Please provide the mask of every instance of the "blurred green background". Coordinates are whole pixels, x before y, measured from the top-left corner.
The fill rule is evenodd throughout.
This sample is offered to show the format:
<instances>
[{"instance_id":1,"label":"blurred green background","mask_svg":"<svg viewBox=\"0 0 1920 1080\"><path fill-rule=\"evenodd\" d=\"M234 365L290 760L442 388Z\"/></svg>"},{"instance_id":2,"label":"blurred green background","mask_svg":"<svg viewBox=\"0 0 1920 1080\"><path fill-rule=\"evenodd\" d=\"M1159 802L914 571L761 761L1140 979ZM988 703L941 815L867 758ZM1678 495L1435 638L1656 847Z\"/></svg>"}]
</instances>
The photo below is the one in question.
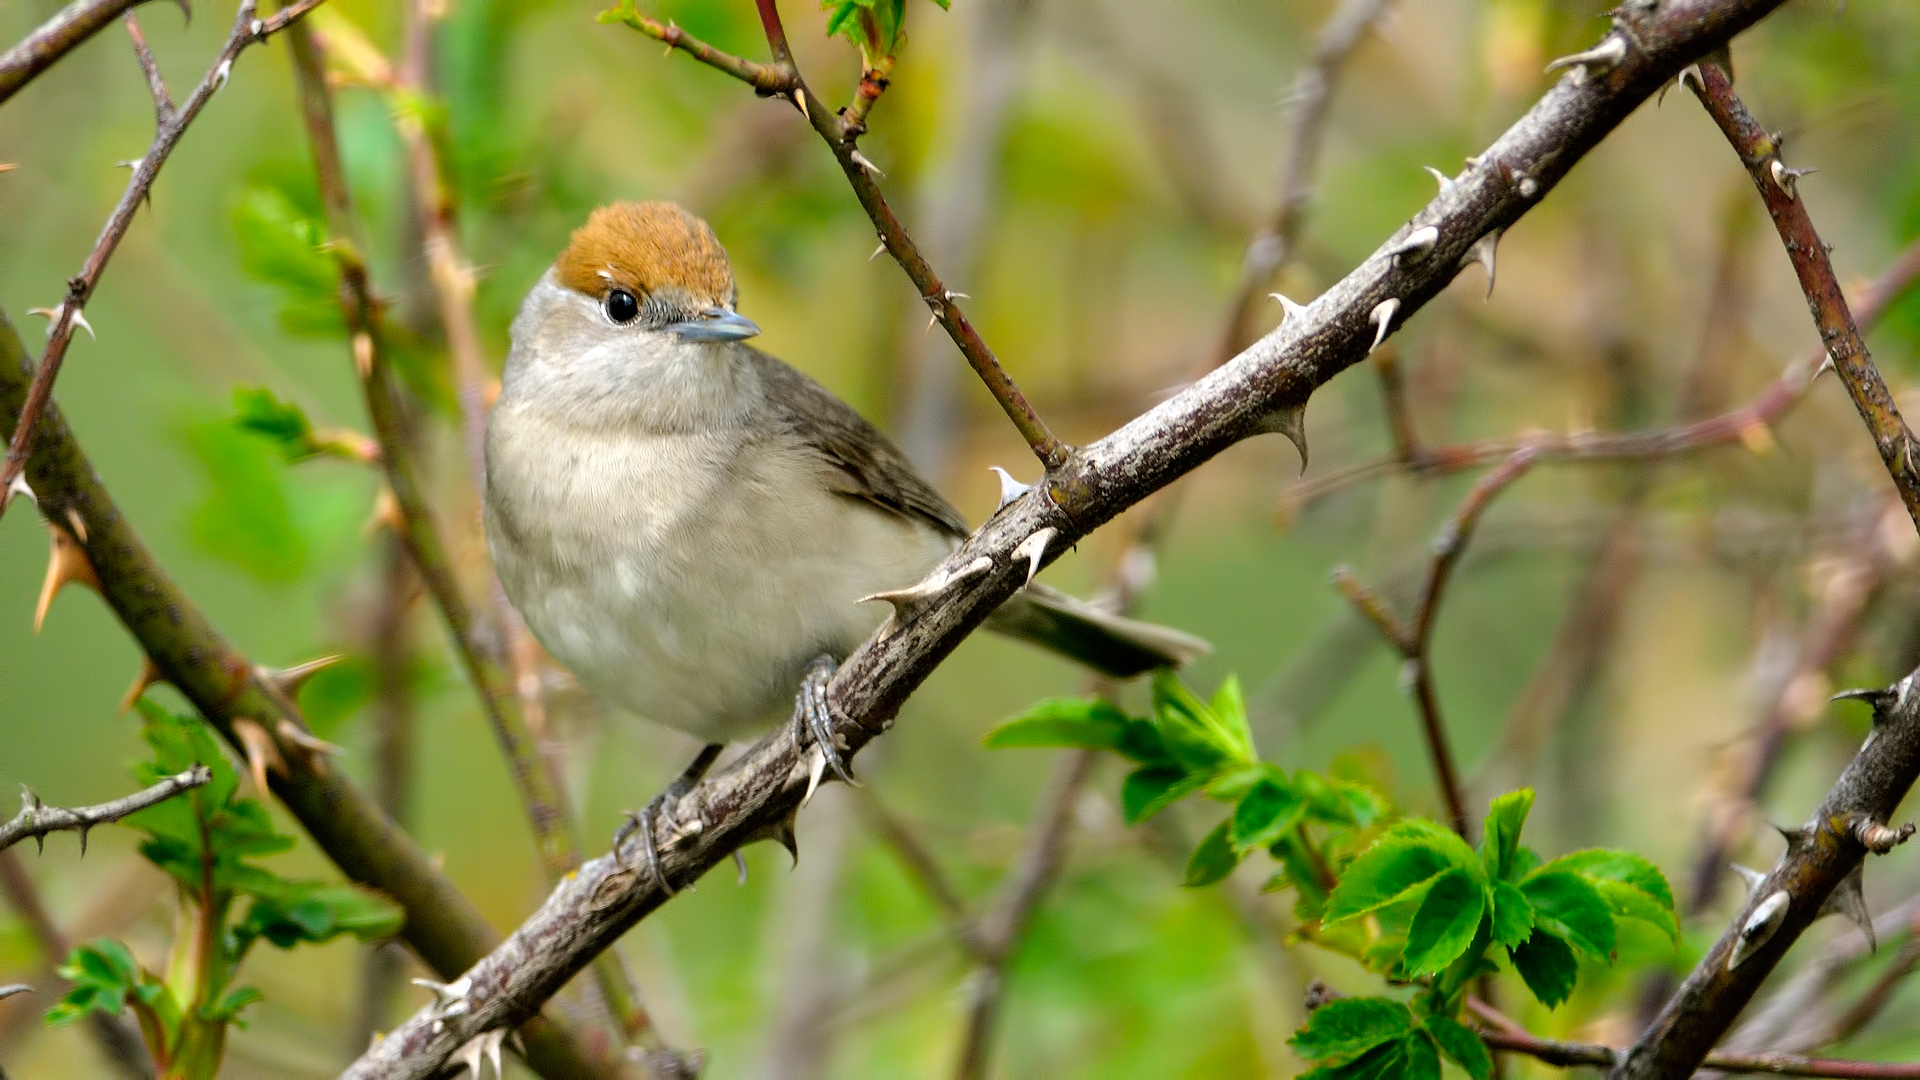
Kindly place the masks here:
<instances>
[{"instance_id":1,"label":"blurred green background","mask_svg":"<svg viewBox=\"0 0 1920 1080\"><path fill-rule=\"evenodd\" d=\"M1839 386L1828 379L1771 436L1653 469L1541 467L1493 508L1440 617L1434 663L1455 749L1479 802L1520 783L1542 790L1529 841L1547 854L1603 843L1646 852L1685 894L1705 819L1732 821L1741 861L1766 866L1781 845L1757 823L1801 819L1858 743L1861 715L1813 709L1757 808L1728 790L1784 646L1803 636L1838 566L1872 543L1888 566L1825 683L1856 686L1905 672L1915 661L1913 537L1900 517L1876 533L1888 485ZM1059 432L1085 442L1147 407L1211 357L1248 238L1275 203L1289 88L1328 3L954 0L951 12L914 0L905 49L863 148L988 339ZM380 587L370 471L334 460L293 465L231 422L233 388L266 385L323 424L367 429L334 315L289 291L286 234L316 200L284 41L248 52L172 158L87 310L99 337L75 341L58 399L110 490L170 571L249 657L280 666L338 650L357 659L307 692L310 717L356 776L372 770L364 691L369 615ZM764 347L816 376L938 465L940 486L977 522L994 507L994 463L1032 480L1032 459L887 259L828 154L791 111L574 3L446 0L434 71L488 357L498 368L514 306L592 207L617 198L677 198L708 218L727 247ZM1639 112L1505 238L1495 294L1474 269L1396 337L1417 428L1433 444L1537 430L1642 428L1736 406L1817 341L1788 267L1737 161L1689 94ZM718 873L622 942L670 1043L707 1049L709 1076L941 1076L952 1071L969 968L938 910L836 785L800 817L801 865L760 844L744 888ZM1373 976L1285 938L1291 898L1259 894L1260 873L1205 891L1179 888L1183 854L1220 811L1192 804L1138 831L1120 825L1110 762L1075 806L1070 861L1014 961L994 1074L1015 1077L1288 1076L1307 981L1371 991ZM1203 691L1237 671L1266 757L1292 769L1359 752L1404 806L1440 809L1396 660L1326 583L1339 562L1408 604L1431 537L1472 478L1386 477L1300 505L1295 450L1268 438L1229 451L1189 482L1143 615L1207 636L1217 649L1189 675ZM1586 0L1400 0L1358 50L1339 87L1302 245L1277 287L1303 301L1350 268L1433 193L1422 164L1455 172L1548 85L1544 62L1596 40L1603 4ZM1814 175L1800 186L1849 286L1877 275L1920 229L1920 12L1900 0L1800 0L1735 44L1742 95ZM152 108L123 30L110 26L0 110L0 295L28 342L86 253L151 132ZM1036 698L1079 689L1075 669L984 637L961 648L862 762L873 796L913 826L971 899L984 902L1016 855L1051 752L981 750L983 731ZM97 802L128 791L138 726L116 709L140 656L97 597L71 589L31 633L47 538L21 506L0 521L0 790L27 782L53 804ZM523 813L432 609L416 610L420 752L413 831L498 927L514 926L545 893ZM347 86L338 117L354 192L372 228L375 276L416 338L414 382L432 402L423 443L446 521L470 566L482 556L445 391L445 365L389 99ZM252 958L245 977L266 993L228 1053L230 1076L331 1076L355 1054L362 945L347 943ZM55 917L71 935L117 934L153 963L172 934L172 892L119 831L100 829L83 861L69 835L22 857ZM607 713L556 675L556 730L592 851L689 758L689 740ZM1557 1011L1521 1015L1544 1034L1626 1040L1646 972L1686 965L1725 920L1725 895L1681 953L1644 941ZM1313 478L1388 450L1379 380L1357 367L1316 395L1307 415ZM19 1079L102 1074L84 1027L40 1030L49 991L0 1003L0 1062ZM225 36L231 6L213 4L184 26L169 4L140 9L162 67L181 96ZM804 71L830 101L846 100L859 61L806 0L783 5ZM748 57L765 53L746 0L662 0L641 9ZM1603 639L1563 627L1616 526L1639 560L1610 586L1618 622ZM1915 375L1920 298L1908 299L1869 340L1897 392ZM1134 528L1123 518L1048 572L1063 588L1095 590ZM1920 1020L1905 997L1844 1048L1863 1057L1920 1053ZM0 907L0 982L40 978L42 957L25 923ZM1905 850L1873 865L1866 892L1876 912L1910 896L1920 873ZM330 3L390 55L399 48L399 5ZM57 8L48 0L0 8L0 40L15 41ZM305 843L279 864L312 877L329 869ZM1010 81L1002 107L981 86L996 63ZM1812 954L1841 927L1822 923L1795 955ZM909 431L919 394L941 421ZM923 371L960 372L942 398ZM407 987L387 1024L425 1000Z\"/></svg>"}]
</instances>

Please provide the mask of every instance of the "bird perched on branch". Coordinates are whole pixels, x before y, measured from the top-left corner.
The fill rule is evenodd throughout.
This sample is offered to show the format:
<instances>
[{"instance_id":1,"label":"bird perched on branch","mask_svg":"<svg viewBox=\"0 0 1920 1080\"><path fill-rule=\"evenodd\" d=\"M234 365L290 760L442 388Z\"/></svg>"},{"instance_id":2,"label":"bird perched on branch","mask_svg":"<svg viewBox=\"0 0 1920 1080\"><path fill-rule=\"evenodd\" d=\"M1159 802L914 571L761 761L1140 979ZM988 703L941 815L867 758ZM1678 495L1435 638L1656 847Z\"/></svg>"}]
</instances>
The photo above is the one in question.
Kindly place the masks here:
<instances>
[{"instance_id":1,"label":"bird perched on branch","mask_svg":"<svg viewBox=\"0 0 1920 1080\"><path fill-rule=\"evenodd\" d=\"M790 715L841 779L849 778L831 735L823 690L836 665L882 624L889 610L872 596L919 582L969 534L965 521L881 432L809 376L743 343L760 329L735 310L737 293L727 256L707 224L675 204L619 203L596 210L529 294L512 325L512 347L486 436L485 530L501 583L538 641L585 686L612 703L709 743L668 794L690 790L726 742L760 734ZM986 626L1037 643L1122 678L1185 662L1208 648L1192 636L1111 614L1035 583L1008 600ZM647 854L657 875L657 852L646 834Z\"/></svg>"}]
</instances>

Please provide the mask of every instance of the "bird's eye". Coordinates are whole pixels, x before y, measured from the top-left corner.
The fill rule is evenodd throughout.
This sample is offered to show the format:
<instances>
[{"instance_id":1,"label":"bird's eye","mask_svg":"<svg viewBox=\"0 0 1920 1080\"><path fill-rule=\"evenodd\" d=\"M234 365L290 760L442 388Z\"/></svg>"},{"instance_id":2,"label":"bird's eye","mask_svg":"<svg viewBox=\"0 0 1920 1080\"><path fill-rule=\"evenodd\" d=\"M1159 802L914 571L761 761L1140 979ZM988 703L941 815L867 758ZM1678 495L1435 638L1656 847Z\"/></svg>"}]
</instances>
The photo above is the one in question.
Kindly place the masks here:
<instances>
[{"instance_id":1,"label":"bird's eye","mask_svg":"<svg viewBox=\"0 0 1920 1080\"><path fill-rule=\"evenodd\" d=\"M640 310L639 303L633 294L622 289L612 289L605 300L605 309L609 318L617 324L627 324L638 316Z\"/></svg>"}]
</instances>

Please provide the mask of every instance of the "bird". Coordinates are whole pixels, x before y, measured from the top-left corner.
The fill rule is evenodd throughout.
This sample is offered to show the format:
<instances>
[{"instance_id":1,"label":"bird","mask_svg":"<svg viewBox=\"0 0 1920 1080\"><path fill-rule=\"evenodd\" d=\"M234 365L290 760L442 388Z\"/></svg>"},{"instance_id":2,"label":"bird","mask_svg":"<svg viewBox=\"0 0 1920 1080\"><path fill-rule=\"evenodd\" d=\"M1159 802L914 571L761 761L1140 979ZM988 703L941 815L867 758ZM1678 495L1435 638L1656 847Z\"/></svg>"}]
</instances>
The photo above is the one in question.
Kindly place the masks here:
<instances>
[{"instance_id":1,"label":"bird","mask_svg":"<svg viewBox=\"0 0 1920 1080\"><path fill-rule=\"evenodd\" d=\"M594 211L527 295L510 327L510 351L485 433L484 532L504 592L540 645L587 689L622 710L691 735L706 745L679 779L635 817L653 874L665 885L647 821L659 807L692 789L728 742L754 737L789 718L841 780L852 780L832 739L823 690L837 666L891 614L874 596L918 582L970 534L966 520L877 428L814 379L746 343L761 330L737 310L738 292L727 255L710 225L675 203L617 202ZM988 628L1050 648L1110 676L1125 678L1185 663L1208 650L1207 642L1177 630L1125 618L1032 581L986 621Z\"/></svg>"}]
</instances>

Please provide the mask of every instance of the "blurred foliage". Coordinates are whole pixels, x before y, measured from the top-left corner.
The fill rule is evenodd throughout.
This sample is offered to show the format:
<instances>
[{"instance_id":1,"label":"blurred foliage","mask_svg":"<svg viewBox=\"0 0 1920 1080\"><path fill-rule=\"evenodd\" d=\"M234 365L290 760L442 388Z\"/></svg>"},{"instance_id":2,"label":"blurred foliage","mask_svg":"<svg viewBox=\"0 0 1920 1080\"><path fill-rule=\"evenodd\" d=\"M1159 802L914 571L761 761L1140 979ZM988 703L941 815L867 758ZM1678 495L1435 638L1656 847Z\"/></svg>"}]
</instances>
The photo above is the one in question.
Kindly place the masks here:
<instances>
[{"instance_id":1,"label":"blurred foliage","mask_svg":"<svg viewBox=\"0 0 1920 1080\"><path fill-rule=\"evenodd\" d=\"M1273 518L1300 462L1280 440L1258 440L1210 462L1186 488L1143 613L1214 641L1184 689L1128 689L1102 718L1134 777L1095 783L1074 807L1070 858L1010 965L995 1071L1018 1077L1288 1076L1368 1058L1412 1070L1470 1057L1443 1022L1402 1002L1321 1008L1302 1033L1304 987L1315 977L1364 1000L1407 952L1299 947L1330 899L1298 831L1339 871L1438 809L1411 704L1396 689L1395 662L1325 583L1329 567L1348 561L1398 600L1471 477L1384 479ZM1437 627L1432 660L1456 752L1478 798L1529 788L1528 844L1544 852L1626 847L1690 886L1705 820L1731 828L1735 859L1764 866L1779 845L1757 822L1802 818L1863 735L1858 718L1808 711L1756 807L1736 790L1757 699L1872 529L1885 480L1842 394L1828 381L1764 440L1653 468L1541 469L1501 499L1468 552ZM88 309L101 338L74 344L59 401L125 513L225 634L261 664L348 653L300 694L311 726L347 749L331 766L371 778L384 538L370 526L380 487L346 433L365 429L284 44L249 51L179 149ZM449 0L431 30L431 93L405 98L350 81L338 91L340 142L442 519L465 570L483 557L456 437L449 365L418 245L400 118L420 118L440 151L489 361L498 369L518 302L592 207L617 198L676 198L711 220L766 345L879 417L906 416L913 334L934 363L960 364L894 266L868 262L873 228L793 109L594 17L602 2ZM1058 431L1083 443L1151 405L1213 354L1250 227L1209 208L1273 206L1288 89L1331 2L1036 3L1003 48L1015 74L987 161L984 223L948 276L986 336ZM1416 427L1427 442L1673 421L1702 379L1732 407L1817 340L1764 216L1733 246L1726 202L1752 196L1736 161L1685 94L1638 112L1505 237L1493 299L1476 270L1395 335ZM783 1011L809 988L831 1004L821 1075L928 1076L952 1071L966 968L942 911L871 831L809 811L799 825L806 860L838 847L837 873L811 878L765 844L748 851L751 879L680 897L622 943L669 1042L709 1049L711 1076L764 1075ZM1298 255L1274 287L1303 300L1338 278L1432 194L1422 164L1453 171L1538 97L1547 60L1594 43L1600 0L1442 0L1396 6L1343 73ZM1848 283L1876 276L1920 227L1920 10L1896 0L1786 6L1734 45L1743 96L1814 174L1801 187ZM992 720L1077 691L1072 668L1000 641L976 640L947 662L863 763L873 791L918 831L971 907L992 898L1045 780L1045 756L982 750ZM151 133L152 103L116 25L0 109L0 292L13 316L57 301ZM114 709L139 659L111 616L79 589L61 594L39 638L29 632L46 537L18 510L0 521L0 778L80 803L121 793L142 734ZM961 132L980 115L984 1L790 3L782 8L809 84L841 104L880 42L897 56L862 146L916 235L931 227ZM417 610L407 671L418 748L411 829L499 927L515 925L545 890L509 778L429 610ZM1548 1010L1500 947L1488 947L1509 1012L1543 1035L1626 1039L1646 969L1689 964L1724 923L1738 886L1680 928L1621 915L1631 884L1598 864L1561 864L1609 903L1614 963L1584 953L1536 969ZM85 862L55 848L28 866L59 923L95 950L68 957L93 1006L165 973L179 902L129 841L102 834ZM333 943L249 954L246 981L264 993L229 1040L223 1076L328 1077L354 1054L360 945ZM686 761L684 740L605 712L554 673L553 730L587 836L604 836ZM1885 578L1826 680L1837 688L1895 678L1915 661L1911 559L1891 544ZM1378 380L1362 369L1317 393L1307 417L1315 477L1389 448ZM963 437L942 486L978 521L995 505L990 463L1019 469L1025 451L985 394L962 380ZM42 1032L21 997L0 1004L0 1061L21 1077L99 1074L82 1024ZM1589 657L1563 635L1612 523L1630 515L1639 562L1614 585L1616 629ZM767 55L753 6L741 0L637 0L639 9L750 59ZM206 66L230 12L139 11L176 91ZM401 56L403 6L330 0L315 27ZM1920 296L1908 296L1869 339L1899 393L1920 373ZM1897 1059L1920 1051L1909 987L1839 1053ZM1061 586L1091 592L1124 543L1129 517L1048 571ZM27 922L0 906L0 982L44 965ZM1870 868L1868 902L1881 911L1920 890L1910 851ZM824 889L831 933L811 964L793 959L805 889ZM59 4L40 0L0 8L0 40L17 41ZM330 876L305 845L270 858L289 882ZM1837 1002L1870 984L1892 950L1848 969ZM1480 864L1493 915L1519 881ZM1368 915L1317 931L1360 941ZM1559 937L1599 946L1597 917ZM1818 955L1826 923L1790 959Z\"/></svg>"}]
</instances>

